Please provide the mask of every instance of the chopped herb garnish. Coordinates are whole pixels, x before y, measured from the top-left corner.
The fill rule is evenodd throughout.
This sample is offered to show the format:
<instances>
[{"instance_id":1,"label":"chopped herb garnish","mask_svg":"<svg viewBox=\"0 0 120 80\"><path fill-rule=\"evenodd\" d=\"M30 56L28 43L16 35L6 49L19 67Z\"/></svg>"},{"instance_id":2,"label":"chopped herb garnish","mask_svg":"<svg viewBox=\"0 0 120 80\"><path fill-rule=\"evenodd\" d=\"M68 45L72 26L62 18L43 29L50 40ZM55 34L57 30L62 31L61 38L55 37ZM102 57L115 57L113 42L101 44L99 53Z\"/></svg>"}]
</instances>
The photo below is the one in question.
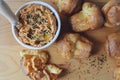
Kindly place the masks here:
<instances>
[{"instance_id":1,"label":"chopped herb garnish","mask_svg":"<svg viewBox=\"0 0 120 80\"><path fill-rule=\"evenodd\" d=\"M37 18L41 16L39 14L35 14L35 18L36 16Z\"/></svg>"},{"instance_id":2,"label":"chopped herb garnish","mask_svg":"<svg viewBox=\"0 0 120 80\"><path fill-rule=\"evenodd\" d=\"M27 15L27 19L31 18L33 16L31 15Z\"/></svg>"},{"instance_id":3,"label":"chopped herb garnish","mask_svg":"<svg viewBox=\"0 0 120 80\"><path fill-rule=\"evenodd\" d=\"M49 26L47 26L50 31L51 29L51 27Z\"/></svg>"},{"instance_id":4,"label":"chopped herb garnish","mask_svg":"<svg viewBox=\"0 0 120 80\"><path fill-rule=\"evenodd\" d=\"M30 25L30 20L26 20L28 25L29 23Z\"/></svg>"},{"instance_id":5,"label":"chopped herb garnish","mask_svg":"<svg viewBox=\"0 0 120 80\"><path fill-rule=\"evenodd\" d=\"M29 34L34 34L35 30L30 29L29 32Z\"/></svg>"},{"instance_id":6,"label":"chopped herb garnish","mask_svg":"<svg viewBox=\"0 0 120 80\"><path fill-rule=\"evenodd\" d=\"M37 25L38 24L34 23L32 25L34 30L37 26Z\"/></svg>"},{"instance_id":7,"label":"chopped herb garnish","mask_svg":"<svg viewBox=\"0 0 120 80\"><path fill-rule=\"evenodd\" d=\"M36 43L34 44L40 44L40 40L38 40L34 42Z\"/></svg>"}]
</instances>

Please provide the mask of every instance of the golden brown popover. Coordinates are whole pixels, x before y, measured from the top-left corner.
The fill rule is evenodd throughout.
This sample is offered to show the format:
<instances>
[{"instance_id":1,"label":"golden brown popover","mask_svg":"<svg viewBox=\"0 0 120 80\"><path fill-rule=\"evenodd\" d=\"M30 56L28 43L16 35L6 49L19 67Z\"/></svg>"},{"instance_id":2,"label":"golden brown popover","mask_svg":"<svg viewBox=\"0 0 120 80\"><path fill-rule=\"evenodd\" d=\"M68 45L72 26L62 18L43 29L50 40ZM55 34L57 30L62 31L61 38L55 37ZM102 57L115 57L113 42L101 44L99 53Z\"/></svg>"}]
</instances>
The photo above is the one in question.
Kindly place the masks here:
<instances>
[{"instance_id":1,"label":"golden brown popover","mask_svg":"<svg viewBox=\"0 0 120 80\"><path fill-rule=\"evenodd\" d=\"M80 11L80 12L76 14L71 17L71 21L72 27L74 31L79 32L89 30L93 30L102 26L104 21L103 17L99 8L97 8L99 7L94 4L89 2L85 2L82 7L82 11Z\"/></svg>"},{"instance_id":2,"label":"golden brown popover","mask_svg":"<svg viewBox=\"0 0 120 80\"><path fill-rule=\"evenodd\" d=\"M116 32L118 33L113 33L108 36L106 43L106 50L108 54L112 57L116 59L120 59L120 32Z\"/></svg>"},{"instance_id":3,"label":"golden brown popover","mask_svg":"<svg viewBox=\"0 0 120 80\"><path fill-rule=\"evenodd\" d=\"M80 11L82 0L50 0L53 4L57 6L59 12L63 14L69 14L77 12L79 9Z\"/></svg>"},{"instance_id":4,"label":"golden brown popover","mask_svg":"<svg viewBox=\"0 0 120 80\"><path fill-rule=\"evenodd\" d=\"M120 0L110 0L102 9L103 12L105 17L106 23L105 21L105 26L108 27L113 27L120 26Z\"/></svg>"},{"instance_id":5,"label":"golden brown popover","mask_svg":"<svg viewBox=\"0 0 120 80\"><path fill-rule=\"evenodd\" d=\"M75 58L79 58L77 59L81 58L84 58L89 57L90 53L92 49L92 44L89 40L84 37L81 36L81 35L73 33L67 33L61 41L57 42L57 47L59 52L60 50L61 55L65 58L68 59Z\"/></svg>"}]
</instances>

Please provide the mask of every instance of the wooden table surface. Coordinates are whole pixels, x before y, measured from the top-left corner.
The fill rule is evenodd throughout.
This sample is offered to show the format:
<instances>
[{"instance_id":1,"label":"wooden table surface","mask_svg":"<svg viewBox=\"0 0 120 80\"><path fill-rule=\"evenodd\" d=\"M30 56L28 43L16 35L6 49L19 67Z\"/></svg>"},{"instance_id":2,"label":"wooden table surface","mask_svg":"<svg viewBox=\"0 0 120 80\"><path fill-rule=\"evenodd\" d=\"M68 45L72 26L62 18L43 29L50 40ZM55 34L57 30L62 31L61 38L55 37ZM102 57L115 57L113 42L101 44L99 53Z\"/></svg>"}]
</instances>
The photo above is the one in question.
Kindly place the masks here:
<instances>
[{"instance_id":1,"label":"wooden table surface","mask_svg":"<svg viewBox=\"0 0 120 80\"><path fill-rule=\"evenodd\" d=\"M120 30L119 28L104 28L93 31L90 31L86 32L86 35L90 37L94 40L95 40L96 52L96 54L92 56L88 59L81 60L65 60L59 56L61 55L59 54L58 54L56 49L54 45L53 45L47 49L50 51L51 57L51 61L53 61L53 63L62 64L67 64L62 66L68 69L66 73L58 80L113 80L113 72L115 67L114 60L108 57L107 58L106 63L105 61L102 69L99 69L99 66L97 66L94 68L90 67L91 63L90 64L90 60L94 60L95 58L99 57L103 54L106 54L103 46L107 35L113 32L118 31ZM20 52L24 48L17 43L14 38L11 31L11 25L6 18L4 18L1 14L0 17L0 80L29 80L29 78L23 75L20 65L20 59L19 50ZM5 0L6 2L12 10L14 12L23 4L26 2L31 1L33 0ZM108 0L84 0L86 1L90 1L95 3L99 5L99 6L103 6ZM97 61L95 61L95 64L97 64ZM86 72L89 70L90 70L90 72ZM87 64L89 65L86 65Z\"/></svg>"}]
</instances>

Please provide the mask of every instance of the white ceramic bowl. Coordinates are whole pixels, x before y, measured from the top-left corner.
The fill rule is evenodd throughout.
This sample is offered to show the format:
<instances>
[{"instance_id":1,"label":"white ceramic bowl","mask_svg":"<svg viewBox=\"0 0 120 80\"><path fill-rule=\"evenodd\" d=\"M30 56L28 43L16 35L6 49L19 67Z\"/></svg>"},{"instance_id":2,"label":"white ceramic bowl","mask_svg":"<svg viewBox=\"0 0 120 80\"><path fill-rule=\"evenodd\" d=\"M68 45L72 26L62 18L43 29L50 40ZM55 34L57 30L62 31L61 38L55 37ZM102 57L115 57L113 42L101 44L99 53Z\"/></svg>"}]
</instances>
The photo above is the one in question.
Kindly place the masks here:
<instances>
[{"instance_id":1,"label":"white ceramic bowl","mask_svg":"<svg viewBox=\"0 0 120 80\"><path fill-rule=\"evenodd\" d=\"M24 4L16 11L15 15L17 16L20 10L30 4L39 4L44 6L51 10L54 14L56 18L57 22L57 30L53 39L48 43L47 44L40 47L36 47L29 45L28 45L24 43L20 40L18 38L16 34L17 34L17 31L15 29L15 24L12 24L12 32L14 37L19 44L29 49L39 50L42 49L49 47L50 45L54 43L59 35L61 27L61 23L60 18L58 13L52 6L47 3L39 1L31 1L33 2L28 2Z\"/></svg>"}]
</instances>

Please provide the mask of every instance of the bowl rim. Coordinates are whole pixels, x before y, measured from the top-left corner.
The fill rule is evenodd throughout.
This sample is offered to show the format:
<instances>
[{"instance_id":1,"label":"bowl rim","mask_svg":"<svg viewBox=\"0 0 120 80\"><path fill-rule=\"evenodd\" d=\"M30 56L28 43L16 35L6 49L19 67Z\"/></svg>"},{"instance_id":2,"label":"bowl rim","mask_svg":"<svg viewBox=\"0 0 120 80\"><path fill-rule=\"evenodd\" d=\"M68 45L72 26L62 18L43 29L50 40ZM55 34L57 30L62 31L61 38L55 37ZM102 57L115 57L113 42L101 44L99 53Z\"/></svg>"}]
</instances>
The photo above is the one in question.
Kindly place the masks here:
<instances>
[{"instance_id":1,"label":"bowl rim","mask_svg":"<svg viewBox=\"0 0 120 80\"><path fill-rule=\"evenodd\" d=\"M22 6L21 5L15 13L16 17L17 16L20 10L28 5L33 4L38 4L46 7L52 11L56 18L57 22L57 29L55 34L52 40L48 43L44 45L39 47L35 47L30 45L28 45L24 43L20 40L18 38L16 34L17 34L15 28L15 24L12 24L12 32L15 39L19 44L26 48L30 49L39 50L44 49L48 47L54 43L58 37L60 33L61 26L61 22L60 17L56 9L54 8L49 4L45 2L39 1L31 1L26 3L25 2Z\"/></svg>"}]
</instances>

